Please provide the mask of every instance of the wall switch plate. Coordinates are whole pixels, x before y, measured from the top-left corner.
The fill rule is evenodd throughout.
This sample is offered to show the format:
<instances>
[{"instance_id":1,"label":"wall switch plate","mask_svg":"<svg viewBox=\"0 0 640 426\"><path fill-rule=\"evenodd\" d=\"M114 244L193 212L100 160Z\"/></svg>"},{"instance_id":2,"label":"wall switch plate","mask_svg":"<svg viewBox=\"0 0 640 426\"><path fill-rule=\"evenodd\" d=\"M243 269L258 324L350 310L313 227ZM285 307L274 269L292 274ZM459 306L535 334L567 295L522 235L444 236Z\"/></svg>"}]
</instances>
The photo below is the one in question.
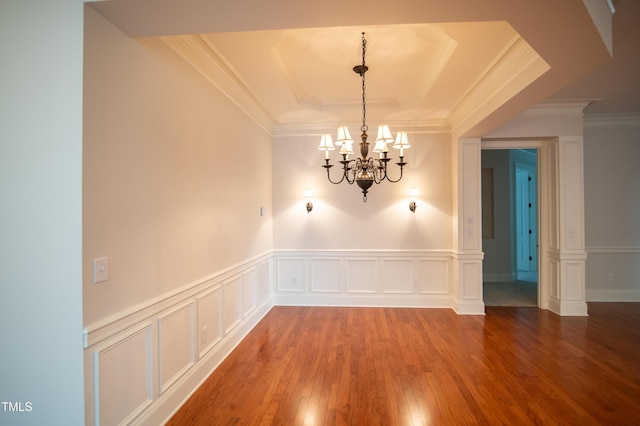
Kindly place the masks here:
<instances>
[{"instance_id":1,"label":"wall switch plate","mask_svg":"<svg viewBox=\"0 0 640 426\"><path fill-rule=\"evenodd\" d=\"M108 279L108 257L103 257L94 259L94 283L97 283L105 281Z\"/></svg>"}]
</instances>

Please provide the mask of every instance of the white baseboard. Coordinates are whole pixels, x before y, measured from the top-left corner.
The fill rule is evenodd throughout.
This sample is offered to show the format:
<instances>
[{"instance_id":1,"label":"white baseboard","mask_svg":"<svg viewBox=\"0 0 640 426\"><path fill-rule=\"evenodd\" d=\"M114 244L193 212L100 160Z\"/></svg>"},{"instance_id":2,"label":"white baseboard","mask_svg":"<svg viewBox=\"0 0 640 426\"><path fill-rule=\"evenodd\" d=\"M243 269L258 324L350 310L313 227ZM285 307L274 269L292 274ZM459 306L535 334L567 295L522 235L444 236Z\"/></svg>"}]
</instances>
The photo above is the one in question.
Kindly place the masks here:
<instances>
[{"instance_id":1,"label":"white baseboard","mask_svg":"<svg viewBox=\"0 0 640 426\"><path fill-rule=\"evenodd\" d=\"M248 317L244 319L242 324L234 329L230 334L223 339L218 346L199 361L197 365L178 383L160 399L147 410L144 416L136 420L136 424L154 426L166 423L207 379L210 375L272 308L273 304L268 300Z\"/></svg>"},{"instance_id":2,"label":"white baseboard","mask_svg":"<svg viewBox=\"0 0 640 426\"><path fill-rule=\"evenodd\" d=\"M252 259L199 281L178 291L166 294L138 307L86 326L85 331L85 421L87 425L116 424L139 424L156 425L165 423L210 374L233 350L270 310L273 304L271 257L267 255ZM129 395L125 403L120 396L124 394Z\"/></svg>"},{"instance_id":3,"label":"white baseboard","mask_svg":"<svg viewBox=\"0 0 640 426\"><path fill-rule=\"evenodd\" d=\"M293 294L279 293L274 296L274 305L285 306L318 306L363 307L393 307L398 308L402 307L425 308L451 308L452 304L449 294L437 295L374 295L341 295L343 294L329 295L316 293L312 294L307 293Z\"/></svg>"},{"instance_id":4,"label":"white baseboard","mask_svg":"<svg viewBox=\"0 0 640 426\"><path fill-rule=\"evenodd\" d=\"M640 289L614 289L616 290L586 289L586 298L587 302L640 302Z\"/></svg>"}]
</instances>

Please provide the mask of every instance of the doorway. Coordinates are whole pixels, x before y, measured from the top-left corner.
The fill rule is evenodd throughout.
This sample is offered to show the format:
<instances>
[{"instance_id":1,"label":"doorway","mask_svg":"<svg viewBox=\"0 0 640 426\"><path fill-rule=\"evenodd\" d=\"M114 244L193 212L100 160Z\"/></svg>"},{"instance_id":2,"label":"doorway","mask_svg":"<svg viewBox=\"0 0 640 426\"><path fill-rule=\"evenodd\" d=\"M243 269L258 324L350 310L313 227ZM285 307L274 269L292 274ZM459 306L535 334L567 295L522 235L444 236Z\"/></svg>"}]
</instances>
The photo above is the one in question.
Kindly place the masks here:
<instances>
[{"instance_id":1,"label":"doorway","mask_svg":"<svg viewBox=\"0 0 640 426\"><path fill-rule=\"evenodd\" d=\"M539 306L538 289L538 149L493 149L482 151L482 176L483 250L485 255L483 265L483 297L485 306Z\"/></svg>"}]
</instances>

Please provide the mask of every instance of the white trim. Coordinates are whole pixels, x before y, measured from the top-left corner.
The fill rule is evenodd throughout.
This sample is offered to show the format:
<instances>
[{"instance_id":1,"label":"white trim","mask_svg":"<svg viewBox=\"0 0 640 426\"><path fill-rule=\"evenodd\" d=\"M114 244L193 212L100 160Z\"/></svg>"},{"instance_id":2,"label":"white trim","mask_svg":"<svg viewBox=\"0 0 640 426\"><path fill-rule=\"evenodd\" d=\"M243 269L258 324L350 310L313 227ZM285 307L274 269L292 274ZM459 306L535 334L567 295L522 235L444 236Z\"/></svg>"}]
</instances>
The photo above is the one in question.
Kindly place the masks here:
<instances>
[{"instance_id":1,"label":"white trim","mask_svg":"<svg viewBox=\"0 0 640 426\"><path fill-rule=\"evenodd\" d=\"M583 119L583 126L591 128L594 127L640 127L640 114L636 113L637 114L603 114L585 115Z\"/></svg>"},{"instance_id":2,"label":"white trim","mask_svg":"<svg viewBox=\"0 0 640 426\"><path fill-rule=\"evenodd\" d=\"M89 357L85 366L85 376L92 379L93 383L89 384L94 393L93 398L86 403L93 404L93 420L96 425L100 423L100 405L105 405L105 399L111 396L99 393L99 354L142 332L147 332L147 400L126 415L125 423L163 424L196 389L262 318L273 306L272 290L273 273L259 274L263 267L271 268L271 256L264 255L226 269L173 292L168 293L138 306L138 312L132 308L85 327L84 333L87 345L85 352ZM186 309L188 317L189 348L190 360L163 383L160 337L162 320ZM219 293L222 300L218 320L222 332L204 351L196 352L199 347L195 328L199 321L199 300L214 292L224 292L225 285L236 284L232 309L240 318L230 327L224 327L225 310L229 308L224 303L224 293ZM255 291L256 305L247 312L243 312L244 291ZM242 277L254 276L257 284L245 288ZM260 291L268 291L261 296ZM118 389L111 389L112 394Z\"/></svg>"},{"instance_id":3,"label":"white trim","mask_svg":"<svg viewBox=\"0 0 640 426\"><path fill-rule=\"evenodd\" d=\"M153 402L152 344L152 323L149 321L145 321L127 331L127 333L111 341L105 342L93 349L93 361L92 365L93 371L93 382L94 424L97 426L101 425L100 416L101 408L100 381L100 357L104 354L136 336L143 333L146 334L147 364L146 369L147 385L147 399L126 416L122 423L127 424L150 406Z\"/></svg>"},{"instance_id":4,"label":"white trim","mask_svg":"<svg viewBox=\"0 0 640 426\"><path fill-rule=\"evenodd\" d=\"M345 295L313 294L289 294L282 293L274 295L274 305L279 306L307 306L340 307L377 307L400 308L452 308L451 297L447 294L439 295L411 294L413 295L395 294L390 294L350 293Z\"/></svg>"},{"instance_id":5,"label":"white trim","mask_svg":"<svg viewBox=\"0 0 640 426\"><path fill-rule=\"evenodd\" d=\"M640 289L586 289L586 298L588 302L640 302Z\"/></svg>"},{"instance_id":6,"label":"white trim","mask_svg":"<svg viewBox=\"0 0 640 426\"><path fill-rule=\"evenodd\" d=\"M249 259L244 262L232 265L217 272L147 301L116 313L85 326L85 331L87 335L87 347L92 346L136 324L145 319L152 318L160 312L177 303L218 285L252 266L268 261L271 257L271 253L266 253Z\"/></svg>"},{"instance_id":7,"label":"white trim","mask_svg":"<svg viewBox=\"0 0 640 426\"><path fill-rule=\"evenodd\" d=\"M640 247L587 247L586 250L588 254L640 254Z\"/></svg>"}]
</instances>

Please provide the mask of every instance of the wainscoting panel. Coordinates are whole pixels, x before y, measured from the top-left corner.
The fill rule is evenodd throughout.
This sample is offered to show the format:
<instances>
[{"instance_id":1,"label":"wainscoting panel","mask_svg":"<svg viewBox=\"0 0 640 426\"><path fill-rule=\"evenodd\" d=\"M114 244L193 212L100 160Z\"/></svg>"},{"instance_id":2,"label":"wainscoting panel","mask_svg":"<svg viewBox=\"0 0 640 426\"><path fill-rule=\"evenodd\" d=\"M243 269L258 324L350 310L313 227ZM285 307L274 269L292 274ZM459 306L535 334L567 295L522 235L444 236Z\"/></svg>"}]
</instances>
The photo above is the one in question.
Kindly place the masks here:
<instances>
[{"instance_id":1,"label":"wainscoting panel","mask_svg":"<svg viewBox=\"0 0 640 426\"><path fill-rule=\"evenodd\" d=\"M422 259L417 261L418 266L417 279L420 294L433 294L444 295L449 294L449 280L450 260L446 259Z\"/></svg>"},{"instance_id":2,"label":"wainscoting panel","mask_svg":"<svg viewBox=\"0 0 640 426\"><path fill-rule=\"evenodd\" d=\"M258 296L258 304L259 304L266 300L270 296L271 292L271 260L266 260L268 261L264 261L258 265L259 273Z\"/></svg>"},{"instance_id":3,"label":"wainscoting panel","mask_svg":"<svg viewBox=\"0 0 640 426\"><path fill-rule=\"evenodd\" d=\"M272 266L272 254L268 253L224 270L165 295L96 323L86 326L84 333L85 355L85 424L92 425L130 424L151 425L164 424L171 416L273 306L272 280L275 276Z\"/></svg>"},{"instance_id":4,"label":"wainscoting panel","mask_svg":"<svg viewBox=\"0 0 640 426\"><path fill-rule=\"evenodd\" d=\"M346 289L347 293L368 293L372 294L377 292L377 282L376 259L348 258L346 262L347 264L347 281Z\"/></svg>"},{"instance_id":5,"label":"wainscoting panel","mask_svg":"<svg viewBox=\"0 0 640 426\"><path fill-rule=\"evenodd\" d=\"M160 314L158 318L158 362L159 394L163 393L195 363L194 320L194 303L190 301L181 306L175 307L165 313Z\"/></svg>"},{"instance_id":6,"label":"wainscoting panel","mask_svg":"<svg viewBox=\"0 0 640 426\"><path fill-rule=\"evenodd\" d=\"M199 334L198 340L199 354L200 359L217 344L222 339L222 321L221 317L222 307L222 291L221 286L217 286L197 297L197 304L198 318L196 330Z\"/></svg>"},{"instance_id":7,"label":"wainscoting panel","mask_svg":"<svg viewBox=\"0 0 640 426\"><path fill-rule=\"evenodd\" d=\"M439 250L332 250L302 251L285 250L273 252L276 268L276 289L273 303L283 305L328 306L338 306L441 307L452 308L452 301L449 289L451 285L451 251Z\"/></svg>"},{"instance_id":8,"label":"wainscoting panel","mask_svg":"<svg viewBox=\"0 0 640 426\"><path fill-rule=\"evenodd\" d=\"M413 277L413 259L391 259L383 258L381 261L381 279L382 293L389 294L408 294L413 293L414 284Z\"/></svg>"},{"instance_id":9,"label":"wainscoting panel","mask_svg":"<svg viewBox=\"0 0 640 426\"><path fill-rule=\"evenodd\" d=\"M107 425L127 423L151 404L153 398L152 385L152 342L151 323L147 321L132 329L128 333L105 342L94 350L93 362L94 384L93 394L94 398L94 419L95 425Z\"/></svg>"},{"instance_id":10,"label":"wainscoting panel","mask_svg":"<svg viewBox=\"0 0 640 426\"><path fill-rule=\"evenodd\" d=\"M251 313L257 306L258 292L258 272L257 268L252 268L242 274L242 279L243 317L245 317Z\"/></svg>"},{"instance_id":11,"label":"wainscoting panel","mask_svg":"<svg viewBox=\"0 0 640 426\"><path fill-rule=\"evenodd\" d=\"M559 261L550 258L549 277L549 296L553 299L558 299L559 301L560 295L560 290L559 286L560 280L559 271L560 267Z\"/></svg>"},{"instance_id":12,"label":"wainscoting panel","mask_svg":"<svg viewBox=\"0 0 640 426\"><path fill-rule=\"evenodd\" d=\"M227 334L238 324L239 324L242 318L242 276L238 275L223 284L224 304L224 326L225 334Z\"/></svg>"},{"instance_id":13,"label":"wainscoting panel","mask_svg":"<svg viewBox=\"0 0 640 426\"><path fill-rule=\"evenodd\" d=\"M480 271L481 264L472 262L462 262L462 300L477 300L482 299L481 274L481 269Z\"/></svg>"},{"instance_id":14,"label":"wainscoting panel","mask_svg":"<svg viewBox=\"0 0 640 426\"><path fill-rule=\"evenodd\" d=\"M583 286L580 284L584 282L584 262L565 262L565 273L564 282L566 282L566 293L563 300L568 301L579 301L584 300Z\"/></svg>"},{"instance_id":15,"label":"wainscoting panel","mask_svg":"<svg viewBox=\"0 0 640 426\"><path fill-rule=\"evenodd\" d=\"M277 291L284 292L305 292L305 258L277 258L277 278L276 282L277 286Z\"/></svg>"},{"instance_id":16,"label":"wainscoting panel","mask_svg":"<svg viewBox=\"0 0 640 426\"><path fill-rule=\"evenodd\" d=\"M586 264L586 300L594 302L640 302L640 247L587 247L588 256Z\"/></svg>"},{"instance_id":17,"label":"wainscoting panel","mask_svg":"<svg viewBox=\"0 0 640 426\"><path fill-rule=\"evenodd\" d=\"M310 258L311 266L311 291L314 292L339 293L341 290L341 263L339 258Z\"/></svg>"}]
</instances>

